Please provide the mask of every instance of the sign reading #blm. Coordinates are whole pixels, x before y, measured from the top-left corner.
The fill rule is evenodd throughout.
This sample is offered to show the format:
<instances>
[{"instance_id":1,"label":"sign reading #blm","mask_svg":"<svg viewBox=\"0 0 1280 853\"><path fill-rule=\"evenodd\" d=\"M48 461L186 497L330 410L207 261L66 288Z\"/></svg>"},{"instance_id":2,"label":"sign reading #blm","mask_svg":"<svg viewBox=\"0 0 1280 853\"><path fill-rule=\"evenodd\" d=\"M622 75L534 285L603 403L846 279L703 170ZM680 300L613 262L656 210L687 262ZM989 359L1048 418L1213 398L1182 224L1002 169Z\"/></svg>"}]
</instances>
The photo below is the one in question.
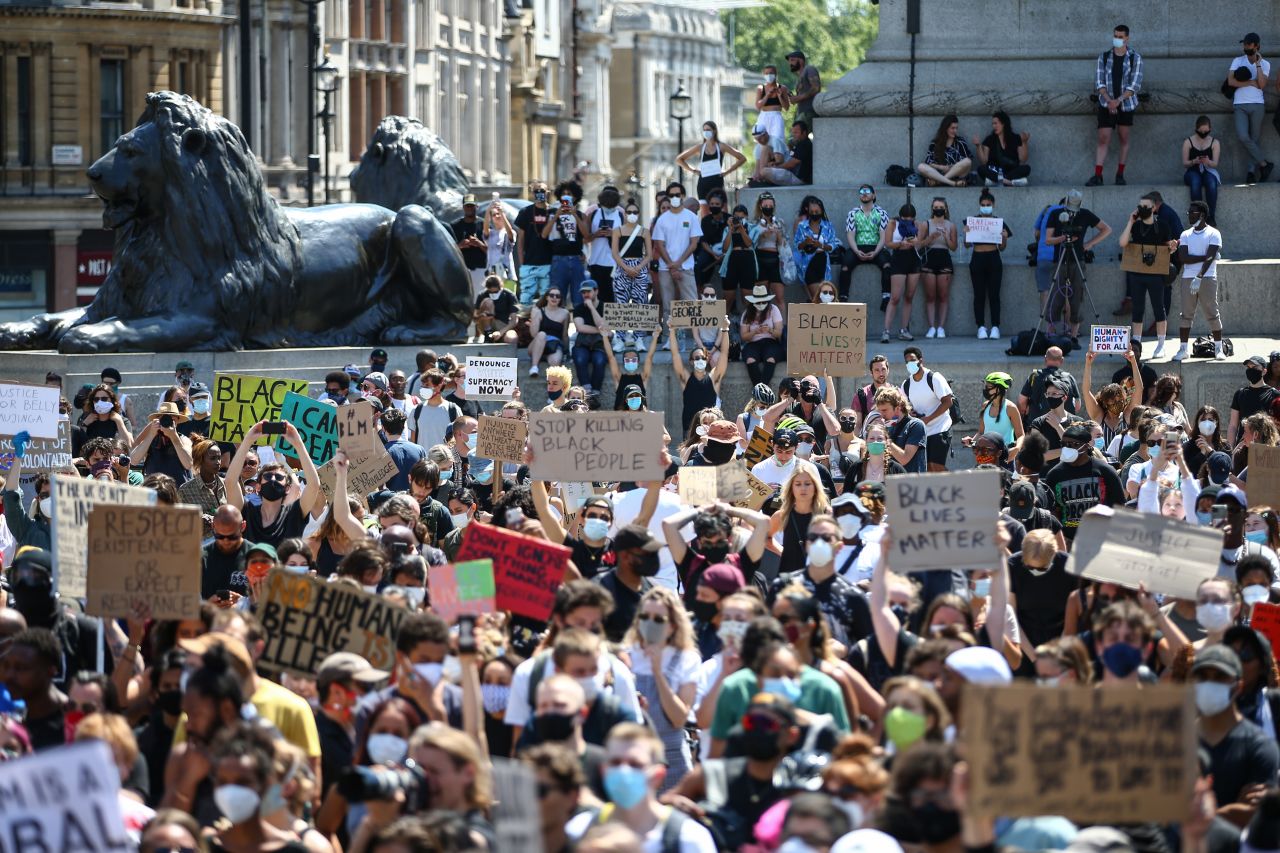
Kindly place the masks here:
<instances>
[{"instance_id":1,"label":"sign reading #blm","mask_svg":"<svg viewBox=\"0 0 1280 853\"><path fill-rule=\"evenodd\" d=\"M971 470L946 473L898 475L886 478L886 510L893 529L890 565L894 571L919 571L939 569L996 569L1000 556L995 536L1000 493L999 471Z\"/></svg>"}]
</instances>

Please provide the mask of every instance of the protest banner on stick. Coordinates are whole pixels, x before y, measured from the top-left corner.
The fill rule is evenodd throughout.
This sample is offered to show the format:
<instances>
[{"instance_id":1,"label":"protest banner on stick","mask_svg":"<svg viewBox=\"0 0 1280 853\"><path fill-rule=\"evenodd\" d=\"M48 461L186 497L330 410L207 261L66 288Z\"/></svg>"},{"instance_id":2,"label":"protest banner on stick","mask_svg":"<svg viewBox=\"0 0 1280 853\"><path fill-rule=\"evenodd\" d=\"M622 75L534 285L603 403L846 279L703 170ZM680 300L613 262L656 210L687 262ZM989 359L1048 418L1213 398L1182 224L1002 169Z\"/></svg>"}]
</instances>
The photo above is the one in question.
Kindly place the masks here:
<instances>
[{"instance_id":1,"label":"protest banner on stick","mask_svg":"<svg viewBox=\"0 0 1280 853\"><path fill-rule=\"evenodd\" d=\"M885 478L886 511L893 528L890 567L900 572L959 569L996 569L1001 552L995 538L1001 486L999 472L970 470L942 473L896 475Z\"/></svg>"},{"instance_id":2,"label":"protest banner on stick","mask_svg":"<svg viewBox=\"0 0 1280 853\"><path fill-rule=\"evenodd\" d=\"M87 739L0 762L0 788L4 793L6 806L0 809L0 836L5 851L86 851L90 853L124 852L138 849L135 841L130 841L120 809L120 778L115 756L105 740Z\"/></svg>"},{"instance_id":3,"label":"protest banner on stick","mask_svg":"<svg viewBox=\"0 0 1280 853\"><path fill-rule=\"evenodd\" d=\"M373 423L373 408L370 402L364 399L351 402L339 408L336 421L338 429L339 445L350 458L373 457L382 446Z\"/></svg>"},{"instance_id":4,"label":"protest banner on stick","mask_svg":"<svg viewBox=\"0 0 1280 853\"><path fill-rule=\"evenodd\" d=\"M428 567L428 588L430 592L430 608L452 625L460 614L479 615L496 611L493 561L489 558Z\"/></svg>"},{"instance_id":5,"label":"protest banner on stick","mask_svg":"<svg viewBox=\"0 0 1280 853\"><path fill-rule=\"evenodd\" d=\"M458 562L490 558L493 565L496 609L505 610L534 619L543 620L550 617L556 590L562 582L572 551L567 547L488 525L472 524L465 529L462 544L455 558Z\"/></svg>"},{"instance_id":6,"label":"protest banner on stick","mask_svg":"<svg viewBox=\"0 0 1280 853\"><path fill-rule=\"evenodd\" d=\"M821 374L824 369L833 377L847 376L860 377L865 373L866 321L866 305L861 303L837 303L825 304L791 303L788 307L787 361L788 373L792 375Z\"/></svg>"},{"instance_id":7,"label":"protest banner on stick","mask_svg":"<svg viewBox=\"0 0 1280 853\"><path fill-rule=\"evenodd\" d=\"M511 400L517 385L518 358L507 357L467 356L466 361L464 388L467 399L486 400Z\"/></svg>"},{"instance_id":8,"label":"protest banner on stick","mask_svg":"<svg viewBox=\"0 0 1280 853\"><path fill-rule=\"evenodd\" d=\"M721 501L732 505L749 499L753 493L749 480L750 475L742 463L735 459L725 464L717 466L691 466L681 468L678 481L681 500L690 505L699 506Z\"/></svg>"},{"instance_id":9,"label":"protest banner on stick","mask_svg":"<svg viewBox=\"0 0 1280 853\"><path fill-rule=\"evenodd\" d=\"M54 576L56 587L62 596L80 598L86 595L86 585L88 542L88 517L91 509L98 504L110 504L136 506L155 506L157 496L153 489L100 480L86 479L70 475L54 474L51 478L51 497L53 502L52 533Z\"/></svg>"},{"instance_id":10,"label":"protest banner on stick","mask_svg":"<svg viewBox=\"0 0 1280 853\"><path fill-rule=\"evenodd\" d=\"M671 328L714 329L721 325L726 315L726 300L677 300L672 302L669 322Z\"/></svg>"},{"instance_id":11,"label":"protest banner on stick","mask_svg":"<svg viewBox=\"0 0 1280 853\"><path fill-rule=\"evenodd\" d=\"M0 382L0 435L11 436L24 431L34 438L56 440L58 436L59 412L61 393L58 387L39 385L29 385L11 382Z\"/></svg>"},{"instance_id":12,"label":"protest banner on stick","mask_svg":"<svg viewBox=\"0 0 1280 853\"><path fill-rule=\"evenodd\" d=\"M653 332L660 329L661 310L659 305L646 303L622 303L610 302L603 305L603 319L610 330Z\"/></svg>"},{"instance_id":13,"label":"protest banner on stick","mask_svg":"<svg viewBox=\"0 0 1280 853\"><path fill-rule=\"evenodd\" d=\"M1082 518L1066 563L1066 571L1098 581L1111 582L1134 590L1143 582L1149 592L1194 600L1201 580L1217 575L1222 549L1222 532L1216 528L1203 527L1172 518L1125 509L1100 506L1086 512Z\"/></svg>"},{"instance_id":14,"label":"protest banner on stick","mask_svg":"<svg viewBox=\"0 0 1280 853\"><path fill-rule=\"evenodd\" d=\"M305 396L308 386L307 381L282 378L230 373L215 373L212 391L212 411L209 427L209 438L215 441L239 445L248 430L257 422L267 420L280 420L286 393L291 391ZM268 445L272 436L261 436L254 444Z\"/></svg>"},{"instance_id":15,"label":"protest banner on stick","mask_svg":"<svg viewBox=\"0 0 1280 853\"><path fill-rule=\"evenodd\" d=\"M662 480L666 471L660 460L664 430L662 412L634 412L596 411L568 415L557 412L538 412L530 415L529 443L534 455L530 474L535 478L550 481L590 481L605 482Z\"/></svg>"},{"instance_id":16,"label":"protest banner on stick","mask_svg":"<svg viewBox=\"0 0 1280 853\"><path fill-rule=\"evenodd\" d=\"M202 524L200 508L181 506L138 506L98 504L91 508L88 519L87 590L86 612L91 616L130 617L137 601L145 601L150 608L152 618L160 620L197 619L201 608Z\"/></svg>"},{"instance_id":17,"label":"protest banner on stick","mask_svg":"<svg viewBox=\"0 0 1280 853\"><path fill-rule=\"evenodd\" d=\"M1092 325L1090 329L1090 342L1089 351L1101 354L1126 354L1129 348L1131 330L1129 326L1108 326Z\"/></svg>"},{"instance_id":18,"label":"protest banner on stick","mask_svg":"<svg viewBox=\"0 0 1280 853\"><path fill-rule=\"evenodd\" d=\"M522 459L529 426L524 421L497 416L481 415L478 422L475 454L478 458L517 462Z\"/></svg>"},{"instance_id":19,"label":"protest banner on stick","mask_svg":"<svg viewBox=\"0 0 1280 853\"><path fill-rule=\"evenodd\" d=\"M280 419L293 424L304 441L306 452L316 465L322 465L331 459L339 444L337 423L339 408L329 404L316 401L294 391L288 391L285 395ZM282 454L297 459L298 453L283 436L278 436L275 446Z\"/></svg>"}]
</instances>

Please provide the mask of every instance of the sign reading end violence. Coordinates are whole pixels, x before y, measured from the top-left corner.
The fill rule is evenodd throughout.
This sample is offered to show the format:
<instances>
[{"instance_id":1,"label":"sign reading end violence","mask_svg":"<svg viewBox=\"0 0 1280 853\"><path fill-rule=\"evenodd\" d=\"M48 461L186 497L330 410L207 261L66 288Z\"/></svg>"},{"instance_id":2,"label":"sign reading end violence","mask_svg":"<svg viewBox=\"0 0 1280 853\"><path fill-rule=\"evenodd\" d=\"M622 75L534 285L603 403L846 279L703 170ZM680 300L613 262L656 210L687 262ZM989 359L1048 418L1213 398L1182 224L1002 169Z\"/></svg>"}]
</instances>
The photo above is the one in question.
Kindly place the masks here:
<instances>
[{"instance_id":1,"label":"sign reading end violence","mask_svg":"<svg viewBox=\"0 0 1280 853\"><path fill-rule=\"evenodd\" d=\"M567 414L556 412L531 413L529 424L529 443L534 455L530 473L534 478L551 481L583 481L606 482L662 480L666 472L660 458L664 431L662 414L657 412L598 412Z\"/></svg>"},{"instance_id":2,"label":"sign reading end violence","mask_svg":"<svg viewBox=\"0 0 1280 853\"><path fill-rule=\"evenodd\" d=\"M788 334L787 357L788 372L793 375L818 374L825 369L833 376L862 376L865 372L866 326L866 305L861 303L847 304L842 303L818 304L792 303L788 308Z\"/></svg>"},{"instance_id":3,"label":"sign reading end violence","mask_svg":"<svg viewBox=\"0 0 1280 853\"><path fill-rule=\"evenodd\" d=\"M886 509L894 531L890 565L896 571L914 571L952 569L995 569L1001 556L995 537L997 521L995 508L999 506L1000 472L972 470L948 473L899 475L886 478Z\"/></svg>"}]
</instances>

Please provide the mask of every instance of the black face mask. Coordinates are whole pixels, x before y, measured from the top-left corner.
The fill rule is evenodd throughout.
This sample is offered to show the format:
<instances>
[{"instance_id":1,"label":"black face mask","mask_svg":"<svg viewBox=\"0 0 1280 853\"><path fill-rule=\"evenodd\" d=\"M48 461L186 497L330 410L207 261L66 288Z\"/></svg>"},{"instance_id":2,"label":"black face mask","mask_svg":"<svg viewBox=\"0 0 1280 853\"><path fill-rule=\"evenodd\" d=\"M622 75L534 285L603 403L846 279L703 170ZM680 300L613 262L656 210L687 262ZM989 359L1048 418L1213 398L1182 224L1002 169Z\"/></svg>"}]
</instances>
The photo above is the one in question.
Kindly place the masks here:
<instances>
[{"instance_id":1,"label":"black face mask","mask_svg":"<svg viewBox=\"0 0 1280 853\"><path fill-rule=\"evenodd\" d=\"M842 433L853 433L856 428L856 424L854 420L850 419L840 419L839 422L840 428Z\"/></svg>"},{"instance_id":2,"label":"black face mask","mask_svg":"<svg viewBox=\"0 0 1280 853\"><path fill-rule=\"evenodd\" d=\"M729 553L729 549L727 544L705 547L700 553L706 559L708 563L713 565L723 562Z\"/></svg>"},{"instance_id":3,"label":"black face mask","mask_svg":"<svg viewBox=\"0 0 1280 853\"><path fill-rule=\"evenodd\" d=\"M722 210L721 206L715 205L717 206L710 206L709 209L710 213L714 215L718 215Z\"/></svg>"},{"instance_id":4,"label":"black face mask","mask_svg":"<svg viewBox=\"0 0 1280 853\"><path fill-rule=\"evenodd\" d=\"M762 214L766 216L771 216L774 212L775 208L771 206L769 207L762 207L761 210Z\"/></svg>"},{"instance_id":5,"label":"black face mask","mask_svg":"<svg viewBox=\"0 0 1280 853\"><path fill-rule=\"evenodd\" d=\"M784 751L779 743L778 732L752 731L743 733L741 744L743 751L748 758L763 761L771 760L776 758Z\"/></svg>"},{"instance_id":6,"label":"black face mask","mask_svg":"<svg viewBox=\"0 0 1280 853\"><path fill-rule=\"evenodd\" d=\"M708 441L702 451L702 458L714 466L725 464L733 459L736 451L736 445L732 443L716 441Z\"/></svg>"},{"instance_id":7,"label":"black face mask","mask_svg":"<svg viewBox=\"0 0 1280 853\"><path fill-rule=\"evenodd\" d=\"M533 727L539 743L565 741L573 737L575 721L578 715L550 712L534 715L533 722Z\"/></svg>"},{"instance_id":8,"label":"black face mask","mask_svg":"<svg viewBox=\"0 0 1280 853\"><path fill-rule=\"evenodd\" d=\"M181 690L172 690L170 691L161 691L158 695L156 705L163 712L172 716L177 716L181 713L182 709L183 694Z\"/></svg>"},{"instance_id":9,"label":"black face mask","mask_svg":"<svg viewBox=\"0 0 1280 853\"><path fill-rule=\"evenodd\" d=\"M276 501L281 500L285 497L287 490L284 484L276 480L265 480L260 483L259 488L259 494L262 499L266 501Z\"/></svg>"},{"instance_id":10,"label":"black face mask","mask_svg":"<svg viewBox=\"0 0 1280 853\"><path fill-rule=\"evenodd\" d=\"M14 607L23 615L30 627L48 627L52 625L55 601L51 584L31 583L27 581L19 581L13 588Z\"/></svg>"},{"instance_id":11,"label":"black face mask","mask_svg":"<svg viewBox=\"0 0 1280 853\"><path fill-rule=\"evenodd\" d=\"M912 809L911 813L924 841L930 844L939 844L955 837L961 830L960 818L958 812L943 808L932 801L918 808Z\"/></svg>"},{"instance_id":12,"label":"black face mask","mask_svg":"<svg viewBox=\"0 0 1280 853\"><path fill-rule=\"evenodd\" d=\"M643 577L652 577L656 575L660 568L660 561L657 553L651 553L643 552L639 557L635 568L638 574Z\"/></svg>"},{"instance_id":13,"label":"black face mask","mask_svg":"<svg viewBox=\"0 0 1280 853\"><path fill-rule=\"evenodd\" d=\"M1264 374L1263 370L1255 368L1246 368L1246 378L1250 384L1255 384L1262 380Z\"/></svg>"},{"instance_id":14,"label":"black face mask","mask_svg":"<svg viewBox=\"0 0 1280 853\"><path fill-rule=\"evenodd\" d=\"M1210 131L1201 131L1197 130L1196 135L1203 139L1208 137L1210 135Z\"/></svg>"},{"instance_id":15,"label":"black face mask","mask_svg":"<svg viewBox=\"0 0 1280 853\"><path fill-rule=\"evenodd\" d=\"M936 208L931 211L934 217L940 218L945 216L945 210L940 208Z\"/></svg>"},{"instance_id":16,"label":"black face mask","mask_svg":"<svg viewBox=\"0 0 1280 853\"><path fill-rule=\"evenodd\" d=\"M708 623L717 615L718 611L717 602L710 602L699 600L694 600L692 610L695 617L703 622Z\"/></svg>"}]
</instances>

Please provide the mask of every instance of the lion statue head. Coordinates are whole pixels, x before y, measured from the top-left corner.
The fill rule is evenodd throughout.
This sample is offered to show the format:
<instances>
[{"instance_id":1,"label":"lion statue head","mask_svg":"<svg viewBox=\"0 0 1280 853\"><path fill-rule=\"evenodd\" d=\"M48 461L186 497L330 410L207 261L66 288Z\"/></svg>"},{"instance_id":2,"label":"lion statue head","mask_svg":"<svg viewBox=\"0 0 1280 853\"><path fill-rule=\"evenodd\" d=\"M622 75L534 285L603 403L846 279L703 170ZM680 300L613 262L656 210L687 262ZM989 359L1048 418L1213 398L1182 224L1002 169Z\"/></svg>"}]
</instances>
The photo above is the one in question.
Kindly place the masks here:
<instances>
[{"instance_id":1,"label":"lion statue head","mask_svg":"<svg viewBox=\"0 0 1280 853\"><path fill-rule=\"evenodd\" d=\"M469 184L455 155L441 139L416 119L399 116L388 116L383 118L356 168L349 176L356 202L377 204L392 210L398 210L408 204L419 204L431 209L441 221L449 222L461 214L462 198L468 192Z\"/></svg>"},{"instance_id":2,"label":"lion statue head","mask_svg":"<svg viewBox=\"0 0 1280 853\"><path fill-rule=\"evenodd\" d=\"M104 203L103 226L116 230L115 263L97 297L93 314L133 317L205 305L211 292L223 318L240 318L243 332L279 324L296 300L292 284L301 265L301 242L297 229L268 192L255 157L239 128L186 95L165 91L148 94L139 123L88 171L91 187ZM242 292L252 282L253 295Z\"/></svg>"}]
</instances>

